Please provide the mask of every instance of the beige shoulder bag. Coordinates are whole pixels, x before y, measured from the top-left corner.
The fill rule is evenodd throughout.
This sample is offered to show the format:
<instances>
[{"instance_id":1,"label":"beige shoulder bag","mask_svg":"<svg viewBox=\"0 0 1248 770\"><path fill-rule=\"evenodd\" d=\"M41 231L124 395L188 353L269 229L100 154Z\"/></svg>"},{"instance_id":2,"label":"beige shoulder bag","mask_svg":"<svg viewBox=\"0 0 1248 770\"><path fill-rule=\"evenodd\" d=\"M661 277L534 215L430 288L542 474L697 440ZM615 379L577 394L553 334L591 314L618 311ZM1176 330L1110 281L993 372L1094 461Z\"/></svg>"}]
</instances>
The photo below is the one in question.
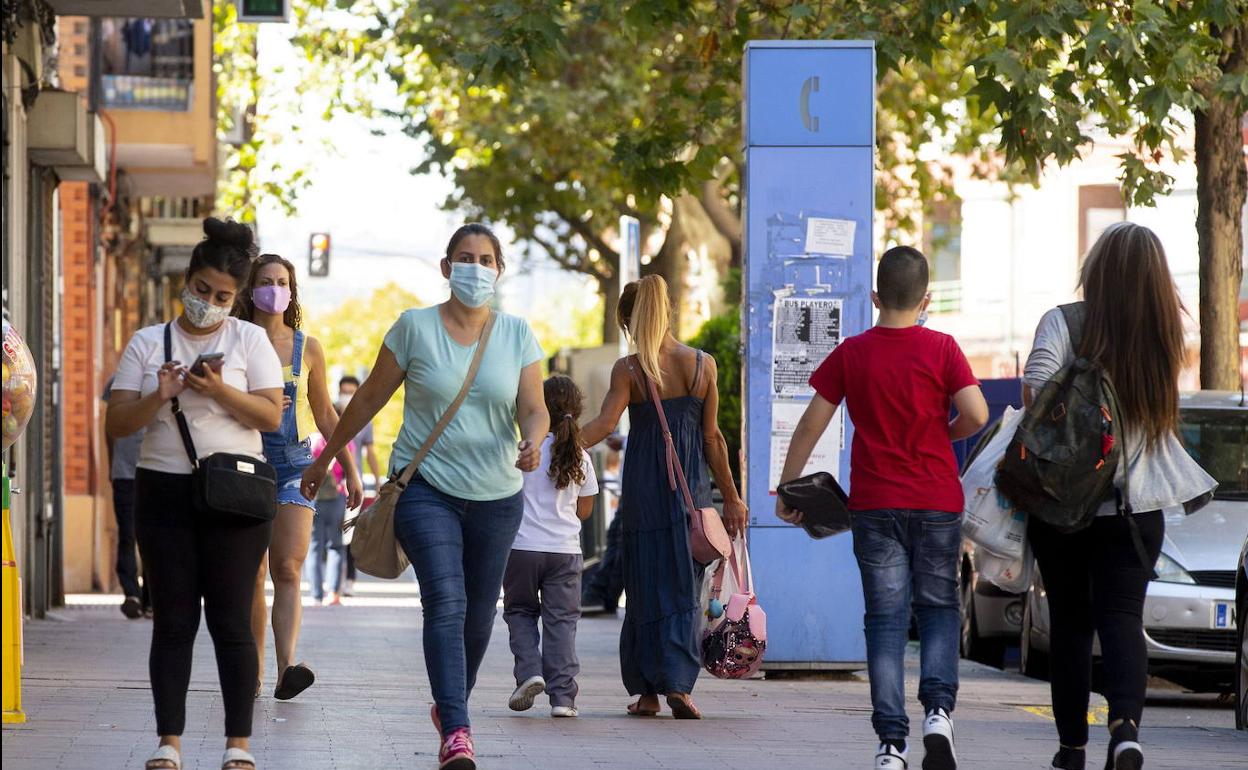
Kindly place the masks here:
<instances>
[{"instance_id":1,"label":"beige shoulder bag","mask_svg":"<svg viewBox=\"0 0 1248 770\"><path fill-rule=\"evenodd\" d=\"M382 486L374 503L359 514L343 523L342 531L355 527L350 547L357 569L373 576L389 579L397 578L405 571L410 562L397 541L394 529L394 512L399 498L415 474L422 462L456 414L466 397L478 372L495 320L495 315L492 311L480 333L477 347L461 390L442 416L412 460L397 477L393 476Z\"/></svg>"}]
</instances>

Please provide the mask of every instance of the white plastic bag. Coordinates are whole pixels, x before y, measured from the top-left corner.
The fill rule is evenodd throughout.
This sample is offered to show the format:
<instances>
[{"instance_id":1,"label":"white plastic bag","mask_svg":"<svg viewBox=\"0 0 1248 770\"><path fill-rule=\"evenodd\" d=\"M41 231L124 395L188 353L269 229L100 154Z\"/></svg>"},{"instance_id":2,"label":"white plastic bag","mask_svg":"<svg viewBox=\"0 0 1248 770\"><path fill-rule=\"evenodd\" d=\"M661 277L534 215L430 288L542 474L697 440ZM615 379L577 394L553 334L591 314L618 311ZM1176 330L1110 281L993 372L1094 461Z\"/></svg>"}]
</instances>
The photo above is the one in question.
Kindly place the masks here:
<instances>
[{"instance_id":1,"label":"white plastic bag","mask_svg":"<svg viewBox=\"0 0 1248 770\"><path fill-rule=\"evenodd\" d=\"M1026 543L1021 557L1002 557L985 550L976 550L976 559L979 578L990 582L1002 590L1010 593L1021 594L1029 588L1034 566L1034 559L1029 542Z\"/></svg>"},{"instance_id":2,"label":"white plastic bag","mask_svg":"<svg viewBox=\"0 0 1248 770\"><path fill-rule=\"evenodd\" d=\"M997 432L963 474L964 508L962 522L962 534L982 549L1012 560L1021 559L1026 536L1027 520L1025 513L1017 510L997 490L995 478L997 469L1024 413L1008 406Z\"/></svg>"}]
</instances>

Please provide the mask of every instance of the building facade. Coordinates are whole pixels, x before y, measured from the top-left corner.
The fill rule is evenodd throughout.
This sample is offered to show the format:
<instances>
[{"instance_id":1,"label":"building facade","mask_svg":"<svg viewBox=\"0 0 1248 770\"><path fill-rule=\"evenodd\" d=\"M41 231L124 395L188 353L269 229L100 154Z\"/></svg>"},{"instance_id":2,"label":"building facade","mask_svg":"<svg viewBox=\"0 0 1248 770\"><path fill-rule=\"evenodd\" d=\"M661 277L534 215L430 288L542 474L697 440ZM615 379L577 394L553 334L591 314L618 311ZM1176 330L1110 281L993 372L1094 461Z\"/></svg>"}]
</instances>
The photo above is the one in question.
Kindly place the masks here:
<instances>
[{"instance_id":1,"label":"building facade","mask_svg":"<svg viewBox=\"0 0 1248 770\"><path fill-rule=\"evenodd\" d=\"M218 165L211 0L121 0L104 4L90 0L5 0L4 11L3 75L4 165L3 299L5 315L24 336L35 355L39 373L38 406L26 432L4 459L15 490L12 516L26 612L39 616L62 601L66 592L113 589L116 531L112 510L102 390L130 336L141 326L169 316L174 274L184 270L189 249L199 238L199 220L211 211Z\"/></svg>"}]
</instances>

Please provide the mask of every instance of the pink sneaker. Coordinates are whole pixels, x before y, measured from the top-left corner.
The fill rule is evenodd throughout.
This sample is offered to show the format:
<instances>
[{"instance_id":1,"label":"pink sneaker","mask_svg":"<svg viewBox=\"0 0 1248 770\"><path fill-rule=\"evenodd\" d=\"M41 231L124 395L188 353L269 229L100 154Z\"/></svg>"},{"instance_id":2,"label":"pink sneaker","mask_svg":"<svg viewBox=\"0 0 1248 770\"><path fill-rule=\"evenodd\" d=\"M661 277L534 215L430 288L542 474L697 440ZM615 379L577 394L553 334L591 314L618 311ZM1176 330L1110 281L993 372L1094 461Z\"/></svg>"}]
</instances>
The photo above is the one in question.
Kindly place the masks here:
<instances>
[{"instance_id":1,"label":"pink sneaker","mask_svg":"<svg viewBox=\"0 0 1248 770\"><path fill-rule=\"evenodd\" d=\"M470 729L465 726L454 730L445 739L439 754L440 765L438 770L476 770L475 755Z\"/></svg>"}]
</instances>

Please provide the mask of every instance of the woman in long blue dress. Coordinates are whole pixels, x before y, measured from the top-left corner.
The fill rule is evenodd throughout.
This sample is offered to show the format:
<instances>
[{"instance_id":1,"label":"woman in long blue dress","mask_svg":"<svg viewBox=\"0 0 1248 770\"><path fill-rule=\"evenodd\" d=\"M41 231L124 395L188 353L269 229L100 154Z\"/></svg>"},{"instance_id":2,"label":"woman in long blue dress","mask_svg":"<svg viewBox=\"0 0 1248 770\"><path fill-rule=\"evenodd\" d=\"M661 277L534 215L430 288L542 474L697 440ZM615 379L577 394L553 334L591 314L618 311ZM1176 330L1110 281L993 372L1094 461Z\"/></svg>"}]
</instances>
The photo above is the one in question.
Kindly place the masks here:
<instances>
[{"instance_id":1,"label":"woman in long blue dress","mask_svg":"<svg viewBox=\"0 0 1248 770\"><path fill-rule=\"evenodd\" d=\"M724 495L724 523L732 536L744 529L749 514L730 472L727 446L717 423L718 400L716 363L710 355L679 343L670 332L671 305L663 278L649 276L624 288L617 310L617 321L636 347L637 353L616 361L600 415L581 429L586 446L605 440L627 407L630 425L618 515L622 517L624 577L626 608L620 643L621 673L626 690L640 698L627 709L634 716L657 716L663 694L675 718L702 718L690 695L701 667L698 634L703 567L695 564L690 553L688 511L681 492L670 488L663 431L647 385L652 380L658 387L676 451L697 506L711 505L710 474Z\"/></svg>"}]
</instances>

